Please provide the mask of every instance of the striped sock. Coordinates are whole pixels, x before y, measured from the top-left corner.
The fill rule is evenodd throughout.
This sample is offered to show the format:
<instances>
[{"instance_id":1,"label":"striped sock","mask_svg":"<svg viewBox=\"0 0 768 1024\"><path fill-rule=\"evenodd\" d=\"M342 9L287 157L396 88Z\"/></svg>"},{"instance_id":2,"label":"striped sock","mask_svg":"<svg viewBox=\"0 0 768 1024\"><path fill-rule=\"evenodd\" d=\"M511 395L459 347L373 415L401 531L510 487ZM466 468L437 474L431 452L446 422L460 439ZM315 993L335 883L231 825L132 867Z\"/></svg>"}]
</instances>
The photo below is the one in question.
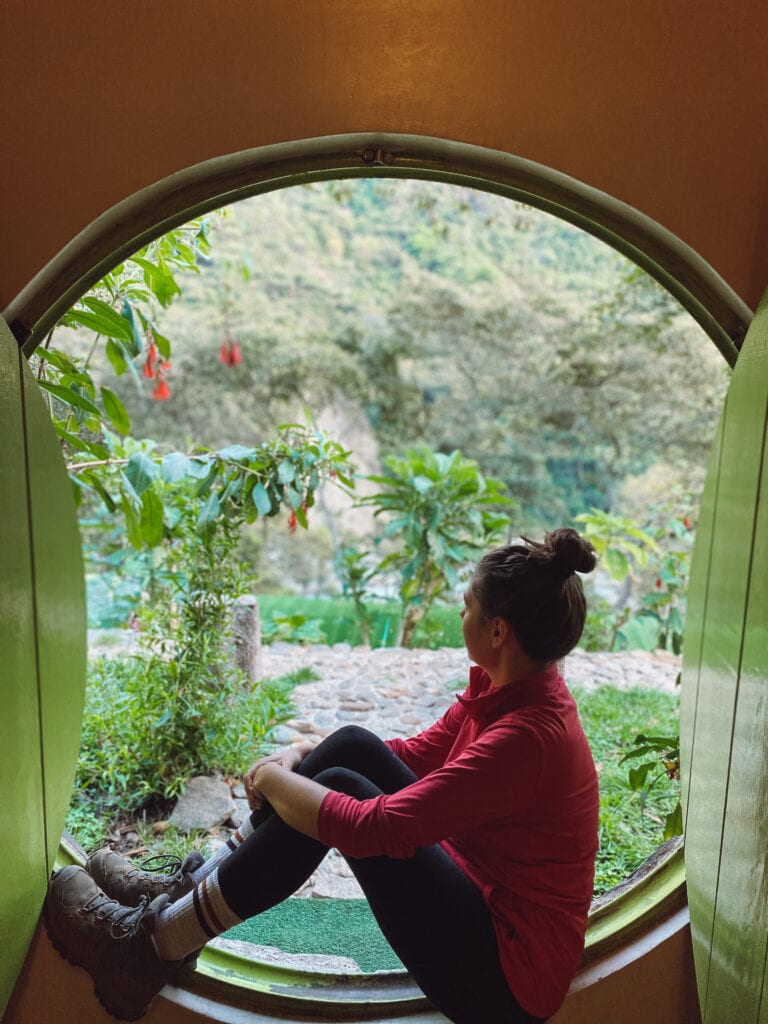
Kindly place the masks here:
<instances>
[{"instance_id":1,"label":"striped sock","mask_svg":"<svg viewBox=\"0 0 768 1024\"><path fill-rule=\"evenodd\" d=\"M199 883L217 869L221 863L225 859L245 841L255 830L251 817L247 817L231 835L229 839L210 857L198 868L193 872L191 876L195 883Z\"/></svg>"},{"instance_id":2,"label":"striped sock","mask_svg":"<svg viewBox=\"0 0 768 1024\"><path fill-rule=\"evenodd\" d=\"M211 874L205 878L191 891L161 912L158 918L154 938L160 957L165 960L178 961L201 948L210 940L243 920L233 912L222 896L218 881L218 868Z\"/></svg>"}]
</instances>

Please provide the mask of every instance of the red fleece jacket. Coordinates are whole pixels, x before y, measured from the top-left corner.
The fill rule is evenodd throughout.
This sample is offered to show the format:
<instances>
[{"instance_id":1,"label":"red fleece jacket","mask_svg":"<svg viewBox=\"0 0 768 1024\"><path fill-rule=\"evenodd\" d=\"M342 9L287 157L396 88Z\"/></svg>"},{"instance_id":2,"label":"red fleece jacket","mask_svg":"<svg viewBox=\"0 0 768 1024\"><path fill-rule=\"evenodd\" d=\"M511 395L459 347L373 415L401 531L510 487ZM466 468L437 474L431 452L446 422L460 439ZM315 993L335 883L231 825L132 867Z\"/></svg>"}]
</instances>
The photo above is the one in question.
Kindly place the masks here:
<instances>
[{"instance_id":1,"label":"red fleece jacket","mask_svg":"<svg viewBox=\"0 0 768 1024\"><path fill-rule=\"evenodd\" d=\"M327 794L319 811L318 827L321 841L355 857L382 855L408 858L418 848L439 842L480 889L494 921L503 969L511 990L522 1007L536 1016L549 1017L561 1005L582 956L587 915L592 895L598 820L598 783L593 761L573 699L554 666L497 689L483 669L471 667L469 688L436 724L410 740L388 740L389 747L418 775L418 781L396 793L362 801L335 791Z\"/></svg>"}]
</instances>

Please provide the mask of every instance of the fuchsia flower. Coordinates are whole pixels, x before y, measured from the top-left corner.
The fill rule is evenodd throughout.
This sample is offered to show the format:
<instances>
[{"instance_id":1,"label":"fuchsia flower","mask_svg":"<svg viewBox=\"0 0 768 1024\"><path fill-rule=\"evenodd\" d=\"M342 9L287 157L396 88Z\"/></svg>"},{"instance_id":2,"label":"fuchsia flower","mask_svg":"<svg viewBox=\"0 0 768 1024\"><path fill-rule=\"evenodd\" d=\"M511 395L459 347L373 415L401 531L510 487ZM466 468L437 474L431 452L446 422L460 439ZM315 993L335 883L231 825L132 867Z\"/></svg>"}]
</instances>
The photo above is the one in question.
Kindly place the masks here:
<instances>
[{"instance_id":1,"label":"fuchsia flower","mask_svg":"<svg viewBox=\"0 0 768 1024\"><path fill-rule=\"evenodd\" d=\"M222 343L219 350L219 360L222 364L234 366L242 363L242 353L238 341L232 337L228 337Z\"/></svg>"},{"instance_id":2,"label":"fuchsia flower","mask_svg":"<svg viewBox=\"0 0 768 1024\"><path fill-rule=\"evenodd\" d=\"M163 401L169 399L171 396L171 392L166 380L162 377L158 382L151 394L151 398L158 401Z\"/></svg>"}]
</instances>

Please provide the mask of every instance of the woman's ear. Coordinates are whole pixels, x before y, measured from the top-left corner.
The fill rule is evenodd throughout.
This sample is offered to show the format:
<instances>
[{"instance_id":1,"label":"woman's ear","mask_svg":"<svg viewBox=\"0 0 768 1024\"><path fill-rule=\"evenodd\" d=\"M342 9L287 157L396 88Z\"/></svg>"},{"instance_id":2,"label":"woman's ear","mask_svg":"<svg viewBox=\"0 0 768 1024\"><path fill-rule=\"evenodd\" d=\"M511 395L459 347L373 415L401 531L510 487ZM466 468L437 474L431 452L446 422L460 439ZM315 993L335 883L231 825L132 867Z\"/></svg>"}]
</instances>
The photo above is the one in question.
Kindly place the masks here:
<instances>
[{"instance_id":1,"label":"woman's ear","mask_svg":"<svg viewBox=\"0 0 768 1024\"><path fill-rule=\"evenodd\" d=\"M492 620L491 627L491 643L493 647L501 647L505 642L511 631L509 624L502 618L497 616Z\"/></svg>"}]
</instances>

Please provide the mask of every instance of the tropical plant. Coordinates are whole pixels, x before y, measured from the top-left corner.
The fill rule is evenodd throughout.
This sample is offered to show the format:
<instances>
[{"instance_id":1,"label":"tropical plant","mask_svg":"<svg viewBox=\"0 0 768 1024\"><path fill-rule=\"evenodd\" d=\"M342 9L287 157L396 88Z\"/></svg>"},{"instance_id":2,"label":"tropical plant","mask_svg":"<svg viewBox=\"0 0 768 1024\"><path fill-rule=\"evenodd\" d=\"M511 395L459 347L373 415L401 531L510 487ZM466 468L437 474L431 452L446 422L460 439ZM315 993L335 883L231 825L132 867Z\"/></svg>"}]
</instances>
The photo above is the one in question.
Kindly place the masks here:
<instances>
[{"instance_id":1,"label":"tropical plant","mask_svg":"<svg viewBox=\"0 0 768 1024\"><path fill-rule=\"evenodd\" d=\"M369 584L376 574L376 567L370 565L367 553L350 548L344 548L335 562L336 573L342 585L342 594L352 600L355 619L359 630L362 643L367 645L370 640L372 613L366 602Z\"/></svg>"},{"instance_id":2,"label":"tropical plant","mask_svg":"<svg viewBox=\"0 0 768 1024\"><path fill-rule=\"evenodd\" d=\"M648 798L652 790L659 785L679 783L680 777L680 742L678 736L665 736L638 734L635 738L635 746L622 757L620 763L643 758L642 762L628 769L628 784L631 790L639 794L641 815L645 813ZM673 808L665 815L663 836L665 840L683 833L682 807L678 797ZM673 791L675 795L679 790L679 784Z\"/></svg>"},{"instance_id":3,"label":"tropical plant","mask_svg":"<svg viewBox=\"0 0 768 1024\"><path fill-rule=\"evenodd\" d=\"M384 556L376 572L396 570L399 576L399 595L403 610L399 642L403 646L412 646L416 627L435 602L456 587L460 571L483 553L487 547L503 540L509 528L509 519L499 509L512 503L502 492L503 485L497 480L484 478L475 462L462 457L459 451L446 454L421 447L406 450L403 456L390 456L385 459L386 474L367 477L383 489L359 502L374 507L376 516L388 515L383 537L397 541L398 549Z\"/></svg>"}]
</instances>

